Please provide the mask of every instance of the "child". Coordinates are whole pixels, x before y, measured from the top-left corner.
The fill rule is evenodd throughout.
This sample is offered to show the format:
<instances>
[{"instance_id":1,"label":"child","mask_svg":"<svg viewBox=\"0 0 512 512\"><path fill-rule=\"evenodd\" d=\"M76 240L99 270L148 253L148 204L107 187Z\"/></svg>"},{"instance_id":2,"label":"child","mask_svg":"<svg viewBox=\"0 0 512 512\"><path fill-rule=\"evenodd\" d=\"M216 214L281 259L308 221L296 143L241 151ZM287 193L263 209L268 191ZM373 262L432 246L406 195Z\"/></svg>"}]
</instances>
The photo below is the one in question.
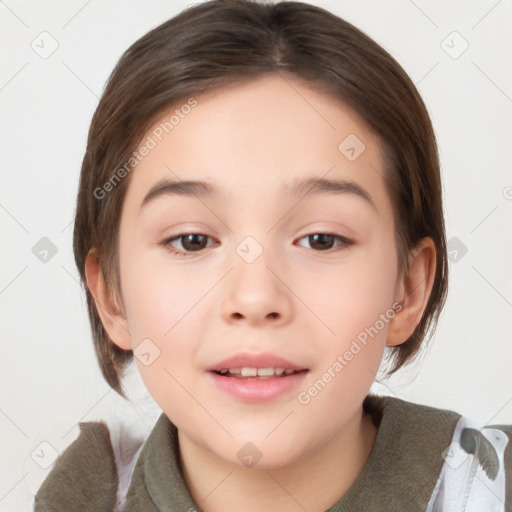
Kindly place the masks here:
<instances>
[{"instance_id":1,"label":"child","mask_svg":"<svg viewBox=\"0 0 512 512\"><path fill-rule=\"evenodd\" d=\"M512 511L512 425L477 427L457 413L368 393L387 347L393 351L390 374L411 362L434 329L447 292L447 259L438 155L432 126L423 102L408 76L391 56L359 30L326 10L299 2L264 3L248 0L211 0L188 9L145 35L125 52L111 76L92 121L80 179L74 234L75 259L86 291L96 352L105 380L124 398L121 375L133 355L145 387L163 411L147 438L129 443L102 422L80 423L80 435L60 457L36 494L34 510L155 511L402 511Z\"/></svg>"}]
</instances>

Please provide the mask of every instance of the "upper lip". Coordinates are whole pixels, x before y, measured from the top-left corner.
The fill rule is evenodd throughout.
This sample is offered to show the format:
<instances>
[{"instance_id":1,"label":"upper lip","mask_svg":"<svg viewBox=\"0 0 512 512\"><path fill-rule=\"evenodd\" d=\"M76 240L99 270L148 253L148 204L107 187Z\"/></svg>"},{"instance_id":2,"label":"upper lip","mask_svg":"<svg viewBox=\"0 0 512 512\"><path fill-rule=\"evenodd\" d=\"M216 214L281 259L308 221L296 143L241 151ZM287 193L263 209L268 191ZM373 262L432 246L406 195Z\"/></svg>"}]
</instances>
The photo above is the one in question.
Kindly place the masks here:
<instances>
[{"instance_id":1,"label":"upper lip","mask_svg":"<svg viewBox=\"0 0 512 512\"><path fill-rule=\"evenodd\" d=\"M304 370L307 368L302 367L274 354L268 353L253 354L249 353L240 353L218 362L205 369L208 371L219 371L223 369L238 368L255 368L259 369L264 368L275 368L292 369L296 371Z\"/></svg>"}]
</instances>

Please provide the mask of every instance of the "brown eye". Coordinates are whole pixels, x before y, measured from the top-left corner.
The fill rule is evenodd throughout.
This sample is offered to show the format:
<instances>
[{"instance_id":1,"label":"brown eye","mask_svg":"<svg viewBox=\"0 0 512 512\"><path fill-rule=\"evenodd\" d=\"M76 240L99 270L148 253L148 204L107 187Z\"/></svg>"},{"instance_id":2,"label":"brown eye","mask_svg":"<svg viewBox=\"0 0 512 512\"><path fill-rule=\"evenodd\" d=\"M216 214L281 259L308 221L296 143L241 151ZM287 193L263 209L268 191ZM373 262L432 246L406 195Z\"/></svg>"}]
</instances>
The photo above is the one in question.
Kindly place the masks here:
<instances>
[{"instance_id":1,"label":"brown eye","mask_svg":"<svg viewBox=\"0 0 512 512\"><path fill-rule=\"evenodd\" d=\"M207 242L210 237L199 233L190 233L188 234L181 234L171 238L164 240L161 244L166 247L172 252L177 254L186 255L195 252L199 252L207 247ZM173 243L180 242L181 247L176 248Z\"/></svg>"},{"instance_id":2,"label":"brown eye","mask_svg":"<svg viewBox=\"0 0 512 512\"><path fill-rule=\"evenodd\" d=\"M182 247L187 251L192 251L204 249L206 246L207 237L203 235L199 234L190 234L186 235L183 235L178 238L182 240Z\"/></svg>"},{"instance_id":3,"label":"brown eye","mask_svg":"<svg viewBox=\"0 0 512 512\"><path fill-rule=\"evenodd\" d=\"M327 233L314 233L301 238L301 239L307 239L312 249L317 251L324 252L331 250L335 246L335 242L338 241L339 243L336 247L341 249L348 246L353 245L353 241L339 235Z\"/></svg>"}]
</instances>

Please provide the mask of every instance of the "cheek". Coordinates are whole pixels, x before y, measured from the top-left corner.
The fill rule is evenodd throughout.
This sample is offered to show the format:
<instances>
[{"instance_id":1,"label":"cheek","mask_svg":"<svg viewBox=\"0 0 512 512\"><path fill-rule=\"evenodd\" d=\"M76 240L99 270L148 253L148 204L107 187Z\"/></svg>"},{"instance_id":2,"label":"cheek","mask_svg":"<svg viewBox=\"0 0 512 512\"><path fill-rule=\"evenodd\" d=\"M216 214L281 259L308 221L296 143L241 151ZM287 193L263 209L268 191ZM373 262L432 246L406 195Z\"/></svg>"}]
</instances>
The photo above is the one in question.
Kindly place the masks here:
<instances>
[{"instance_id":1,"label":"cheek","mask_svg":"<svg viewBox=\"0 0 512 512\"><path fill-rule=\"evenodd\" d=\"M183 267L169 265L161 254L153 255L151 251L143 252L125 250L120 265L121 282L123 283L123 296L135 360L146 386L155 399L159 403L159 393L166 389L168 396L181 396L179 385L189 374L199 346L201 324L195 320L202 306L200 299L214 285L199 275ZM138 358L139 354L149 353L149 356Z\"/></svg>"},{"instance_id":2,"label":"cheek","mask_svg":"<svg viewBox=\"0 0 512 512\"><path fill-rule=\"evenodd\" d=\"M317 310L323 312L320 316L334 333L325 330L326 334L317 338L317 352L321 355L311 377L298 399L300 404L312 407L307 409L311 415L316 410L320 416L325 409L331 411L334 426L343 421L348 411L356 411L373 383L382 360L389 323L394 317L396 311L392 308L396 281L395 261L393 257L376 257L371 250L356 261L323 279L325 294L315 293ZM343 407L332 406L343 403Z\"/></svg>"},{"instance_id":3,"label":"cheek","mask_svg":"<svg viewBox=\"0 0 512 512\"><path fill-rule=\"evenodd\" d=\"M172 339L175 331L179 329L181 320L185 318L203 294L204 282L197 273L178 265L170 265L163 254L158 251L126 252L120 266L126 309L130 327L130 332L134 343L142 336L162 342Z\"/></svg>"},{"instance_id":4,"label":"cheek","mask_svg":"<svg viewBox=\"0 0 512 512\"><path fill-rule=\"evenodd\" d=\"M308 303L329 328L336 343L329 345L340 350L363 331L377 323L383 314L389 313L394 298L396 283L396 257L393 244L382 247L383 242L360 249L338 266L324 267L322 273L317 273L315 278L304 283L307 290ZM385 330L379 321L378 326L385 337ZM324 339L330 340L327 329Z\"/></svg>"},{"instance_id":5,"label":"cheek","mask_svg":"<svg viewBox=\"0 0 512 512\"><path fill-rule=\"evenodd\" d=\"M160 263L147 255L133 253L124 259L124 266L121 266L123 289L126 296L126 309L135 362L145 386L157 404L165 411L177 411L190 408L190 398L182 386L189 388L189 380L199 346L200 335L196 335L195 330L200 328L199 322L193 320L199 311L198 302L207 291L206 284L197 275L189 275L188 271Z\"/></svg>"}]
</instances>

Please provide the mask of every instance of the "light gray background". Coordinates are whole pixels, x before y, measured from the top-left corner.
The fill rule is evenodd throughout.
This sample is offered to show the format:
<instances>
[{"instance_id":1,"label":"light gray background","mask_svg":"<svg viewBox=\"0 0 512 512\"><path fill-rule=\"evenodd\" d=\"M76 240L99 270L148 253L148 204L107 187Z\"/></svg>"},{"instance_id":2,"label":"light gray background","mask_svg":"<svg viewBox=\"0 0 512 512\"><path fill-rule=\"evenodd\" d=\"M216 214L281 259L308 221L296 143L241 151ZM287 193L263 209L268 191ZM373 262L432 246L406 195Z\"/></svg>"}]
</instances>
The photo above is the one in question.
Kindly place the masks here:
<instances>
[{"instance_id":1,"label":"light gray background","mask_svg":"<svg viewBox=\"0 0 512 512\"><path fill-rule=\"evenodd\" d=\"M104 383L95 360L83 296L79 287L72 252L72 224L79 173L90 120L107 78L122 52L141 35L193 3L178 1L33 1L0 0L0 130L1 157L0 220L2 243L0 274L1 375L0 400L0 511L29 510L33 495L48 471L35 461L52 455L46 441L58 453L77 436L77 423L122 412L126 404ZM508 0L455 1L399 0L333 1L309 2L331 10L365 31L396 58L417 85L429 109L438 138L442 165L448 238L458 253L452 255L449 298L432 342L421 361L390 380L374 386L375 390L427 405L455 410L482 424L512 421L512 281L511 277L512 153L512 99L511 52L512 1ZM58 252L46 262L40 261L31 250L42 237L50 238ZM133 397L142 396L146 390L133 387ZM59 44L55 52L47 57L52 44ZM148 416L152 422L159 411L155 409ZM133 375L134 386L141 382Z\"/></svg>"}]
</instances>

